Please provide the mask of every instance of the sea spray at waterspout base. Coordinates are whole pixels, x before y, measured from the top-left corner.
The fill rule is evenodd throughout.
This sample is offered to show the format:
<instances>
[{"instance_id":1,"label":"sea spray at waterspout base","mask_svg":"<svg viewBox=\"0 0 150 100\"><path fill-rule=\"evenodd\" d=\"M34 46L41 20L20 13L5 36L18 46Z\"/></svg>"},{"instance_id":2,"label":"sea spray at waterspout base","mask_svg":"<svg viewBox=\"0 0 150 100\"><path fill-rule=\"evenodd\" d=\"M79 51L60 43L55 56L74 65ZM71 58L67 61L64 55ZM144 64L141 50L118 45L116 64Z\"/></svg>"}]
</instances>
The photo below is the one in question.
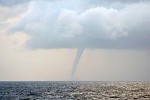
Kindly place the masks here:
<instances>
[{"instance_id":1,"label":"sea spray at waterspout base","mask_svg":"<svg viewBox=\"0 0 150 100\"><path fill-rule=\"evenodd\" d=\"M78 48L74 61L72 67L72 71L70 76L70 80L72 80L76 71L77 67L78 64L82 54L84 50L84 48Z\"/></svg>"}]
</instances>

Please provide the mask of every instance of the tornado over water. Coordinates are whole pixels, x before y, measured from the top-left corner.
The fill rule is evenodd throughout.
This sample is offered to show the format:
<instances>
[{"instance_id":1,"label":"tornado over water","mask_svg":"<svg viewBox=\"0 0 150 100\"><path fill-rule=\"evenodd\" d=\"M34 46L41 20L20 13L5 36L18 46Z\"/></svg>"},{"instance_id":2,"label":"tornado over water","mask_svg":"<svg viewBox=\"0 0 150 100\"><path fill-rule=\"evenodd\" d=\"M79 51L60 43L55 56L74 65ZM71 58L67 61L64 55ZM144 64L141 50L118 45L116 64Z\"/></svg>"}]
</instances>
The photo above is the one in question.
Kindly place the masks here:
<instances>
[{"instance_id":1,"label":"tornado over water","mask_svg":"<svg viewBox=\"0 0 150 100\"><path fill-rule=\"evenodd\" d=\"M84 50L84 48L78 48L74 61L72 66L72 70L70 78L72 80L76 71L79 61Z\"/></svg>"}]
</instances>

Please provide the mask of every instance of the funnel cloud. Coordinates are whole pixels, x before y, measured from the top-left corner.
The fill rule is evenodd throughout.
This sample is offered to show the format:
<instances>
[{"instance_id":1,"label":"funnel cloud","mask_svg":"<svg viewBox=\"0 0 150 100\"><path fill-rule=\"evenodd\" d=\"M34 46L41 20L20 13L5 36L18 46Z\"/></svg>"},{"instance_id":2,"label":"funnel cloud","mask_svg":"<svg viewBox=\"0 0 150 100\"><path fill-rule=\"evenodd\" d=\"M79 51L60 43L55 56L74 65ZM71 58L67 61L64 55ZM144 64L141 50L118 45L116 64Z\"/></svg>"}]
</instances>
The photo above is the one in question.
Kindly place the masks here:
<instances>
[{"instance_id":1,"label":"funnel cloud","mask_svg":"<svg viewBox=\"0 0 150 100\"><path fill-rule=\"evenodd\" d=\"M78 48L77 51L76 56L73 63L71 75L70 79L73 79L75 73L77 68L77 66L81 57L84 50L84 48Z\"/></svg>"}]
</instances>

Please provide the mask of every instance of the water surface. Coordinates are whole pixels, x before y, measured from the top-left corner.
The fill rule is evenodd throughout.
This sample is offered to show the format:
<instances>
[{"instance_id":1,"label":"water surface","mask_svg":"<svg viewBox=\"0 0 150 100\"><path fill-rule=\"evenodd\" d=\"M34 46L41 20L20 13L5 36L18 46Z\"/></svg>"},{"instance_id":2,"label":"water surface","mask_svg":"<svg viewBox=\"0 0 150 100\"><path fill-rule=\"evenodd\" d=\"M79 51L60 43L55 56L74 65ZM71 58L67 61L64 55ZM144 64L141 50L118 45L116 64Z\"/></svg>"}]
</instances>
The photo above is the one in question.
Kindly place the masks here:
<instances>
[{"instance_id":1,"label":"water surface","mask_svg":"<svg viewBox=\"0 0 150 100\"><path fill-rule=\"evenodd\" d=\"M150 100L150 82L79 82L55 81L44 82L40 81L42 82L0 82L0 100L90 100L109 99L113 100L120 99L125 99L125 100L129 99Z\"/></svg>"}]
</instances>

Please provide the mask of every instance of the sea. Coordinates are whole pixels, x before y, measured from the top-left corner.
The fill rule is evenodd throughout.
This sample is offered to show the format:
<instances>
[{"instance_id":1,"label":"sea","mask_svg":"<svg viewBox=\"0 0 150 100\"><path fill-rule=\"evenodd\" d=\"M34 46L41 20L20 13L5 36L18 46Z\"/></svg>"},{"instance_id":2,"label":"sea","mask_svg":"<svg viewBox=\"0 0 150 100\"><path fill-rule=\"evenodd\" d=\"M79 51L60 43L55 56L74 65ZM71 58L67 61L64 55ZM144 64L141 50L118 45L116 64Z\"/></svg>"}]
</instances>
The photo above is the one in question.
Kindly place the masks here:
<instances>
[{"instance_id":1,"label":"sea","mask_svg":"<svg viewBox=\"0 0 150 100\"><path fill-rule=\"evenodd\" d=\"M135 100L150 100L150 82L112 82L94 81L31 81L13 82L11 81L7 82L1 81L0 84L0 100Z\"/></svg>"}]
</instances>

